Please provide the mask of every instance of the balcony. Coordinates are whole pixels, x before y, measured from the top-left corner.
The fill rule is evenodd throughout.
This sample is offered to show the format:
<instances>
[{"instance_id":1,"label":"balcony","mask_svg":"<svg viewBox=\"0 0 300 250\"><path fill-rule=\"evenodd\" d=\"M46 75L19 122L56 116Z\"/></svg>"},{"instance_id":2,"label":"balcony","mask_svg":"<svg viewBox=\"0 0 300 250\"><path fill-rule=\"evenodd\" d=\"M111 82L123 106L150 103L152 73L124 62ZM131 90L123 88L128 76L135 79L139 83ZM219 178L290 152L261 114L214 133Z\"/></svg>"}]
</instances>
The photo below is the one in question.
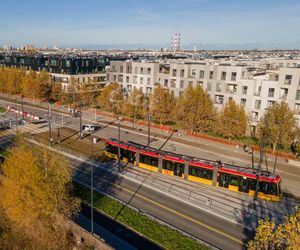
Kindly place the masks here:
<instances>
[{"instance_id":1,"label":"balcony","mask_svg":"<svg viewBox=\"0 0 300 250\"><path fill-rule=\"evenodd\" d=\"M238 92L235 90L226 90L226 93L231 94L236 94Z\"/></svg>"},{"instance_id":2,"label":"balcony","mask_svg":"<svg viewBox=\"0 0 300 250\"><path fill-rule=\"evenodd\" d=\"M260 96L261 92L256 92L255 91L254 96Z\"/></svg>"}]
</instances>

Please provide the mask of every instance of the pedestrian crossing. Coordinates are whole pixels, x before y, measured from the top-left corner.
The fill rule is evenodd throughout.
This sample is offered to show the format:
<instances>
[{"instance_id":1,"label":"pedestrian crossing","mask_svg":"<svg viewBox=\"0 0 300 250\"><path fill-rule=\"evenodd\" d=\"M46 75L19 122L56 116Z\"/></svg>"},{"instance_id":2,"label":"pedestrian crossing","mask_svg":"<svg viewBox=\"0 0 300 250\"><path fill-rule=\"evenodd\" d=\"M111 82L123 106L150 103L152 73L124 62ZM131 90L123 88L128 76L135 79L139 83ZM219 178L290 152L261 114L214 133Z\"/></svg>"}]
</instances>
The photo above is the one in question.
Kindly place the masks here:
<instances>
[{"instance_id":1,"label":"pedestrian crossing","mask_svg":"<svg viewBox=\"0 0 300 250\"><path fill-rule=\"evenodd\" d=\"M11 142L13 138L17 135L24 135L41 133L47 131L49 129L47 124L39 124L27 123L24 125L14 126L13 125L11 129L7 129L0 131L0 144L2 145L6 143Z\"/></svg>"}]
</instances>

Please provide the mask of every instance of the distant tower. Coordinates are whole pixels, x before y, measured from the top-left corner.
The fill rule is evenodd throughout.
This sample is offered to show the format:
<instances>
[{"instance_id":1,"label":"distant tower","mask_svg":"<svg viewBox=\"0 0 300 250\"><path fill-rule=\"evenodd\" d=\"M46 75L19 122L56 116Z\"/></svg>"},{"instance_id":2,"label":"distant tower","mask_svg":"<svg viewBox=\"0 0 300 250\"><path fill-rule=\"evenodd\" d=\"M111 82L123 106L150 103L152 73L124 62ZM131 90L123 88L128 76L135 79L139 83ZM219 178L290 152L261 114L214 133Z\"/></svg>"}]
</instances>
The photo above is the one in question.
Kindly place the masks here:
<instances>
[{"instance_id":1,"label":"distant tower","mask_svg":"<svg viewBox=\"0 0 300 250\"><path fill-rule=\"evenodd\" d=\"M172 38L171 44L172 50L176 51L181 49L181 40L180 33L175 33Z\"/></svg>"}]
</instances>

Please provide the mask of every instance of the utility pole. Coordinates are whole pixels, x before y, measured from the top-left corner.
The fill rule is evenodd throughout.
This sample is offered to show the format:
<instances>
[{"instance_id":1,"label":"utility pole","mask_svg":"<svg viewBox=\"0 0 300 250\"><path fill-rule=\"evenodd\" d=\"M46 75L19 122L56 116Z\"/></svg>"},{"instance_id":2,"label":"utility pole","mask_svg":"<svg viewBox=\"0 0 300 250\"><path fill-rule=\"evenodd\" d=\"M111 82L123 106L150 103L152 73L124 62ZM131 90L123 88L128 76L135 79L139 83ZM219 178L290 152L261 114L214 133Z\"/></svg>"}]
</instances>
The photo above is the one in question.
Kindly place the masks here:
<instances>
[{"instance_id":1,"label":"utility pole","mask_svg":"<svg viewBox=\"0 0 300 250\"><path fill-rule=\"evenodd\" d=\"M91 164L91 234L95 233L94 232L94 210L93 212L94 203L93 205L94 201L93 189L94 183L94 175L93 177L94 173L93 174L94 170L94 166L95 165ZM96 138L92 138L92 152L91 156L93 156L90 158L93 158L94 149L94 145L97 141L97 139Z\"/></svg>"},{"instance_id":2,"label":"utility pole","mask_svg":"<svg viewBox=\"0 0 300 250\"><path fill-rule=\"evenodd\" d=\"M17 106L17 97L15 98L16 106L15 112L16 114L16 122L15 120L16 124L16 132L18 135L18 115L17 111L18 113Z\"/></svg>"},{"instance_id":3,"label":"utility pole","mask_svg":"<svg viewBox=\"0 0 300 250\"><path fill-rule=\"evenodd\" d=\"M49 145L52 146L53 139L52 134L52 118L51 109L51 105L48 101L48 112L49 128Z\"/></svg>"},{"instance_id":4,"label":"utility pole","mask_svg":"<svg viewBox=\"0 0 300 250\"><path fill-rule=\"evenodd\" d=\"M121 122L121 118L119 116L118 121L119 119L118 128L118 171L120 171L120 159L121 157L120 146L121 134L120 136L121 132L120 126Z\"/></svg>"},{"instance_id":5,"label":"utility pole","mask_svg":"<svg viewBox=\"0 0 300 250\"><path fill-rule=\"evenodd\" d=\"M82 139L82 118L81 105L79 107L79 111L80 125L80 139Z\"/></svg>"},{"instance_id":6,"label":"utility pole","mask_svg":"<svg viewBox=\"0 0 300 250\"><path fill-rule=\"evenodd\" d=\"M282 128L280 128L278 138L278 142L276 146L276 153L274 165L273 171L273 175L275 175L275 171L277 163L278 153L279 143L280 145L281 141Z\"/></svg>"},{"instance_id":7,"label":"utility pole","mask_svg":"<svg viewBox=\"0 0 300 250\"><path fill-rule=\"evenodd\" d=\"M148 147L150 147L150 122L152 118L152 115L148 115L148 145L147 143Z\"/></svg>"},{"instance_id":8,"label":"utility pole","mask_svg":"<svg viewBox=\"0 0 300 250\"><path fill-rule=\"evenodd\" d=\"M135 104L133 107L133 130L135 127Z\"/></svg>"},{"instance_id":9,"label":"utility pole","mask_svg":"<svg viewBox=\"0 0 300 250\"><path fill-rule=\"evenodd\" d=\"M57 138L57 143L60 144L60 128L58 128L57 131L58 135L57 133L58 140Z\"/></svg>"},{"instance_id":10,"label":"utility pole","mask_svg":"<svg viewBox=\"0 0 300 250\"><path fill-rule=\"evenodd\" d=\"M21 102L22 106L22 119L24 122L24 110L23 97L24 99L23 95L21 95L22 103Z\"/></svg>"}]
</instances>

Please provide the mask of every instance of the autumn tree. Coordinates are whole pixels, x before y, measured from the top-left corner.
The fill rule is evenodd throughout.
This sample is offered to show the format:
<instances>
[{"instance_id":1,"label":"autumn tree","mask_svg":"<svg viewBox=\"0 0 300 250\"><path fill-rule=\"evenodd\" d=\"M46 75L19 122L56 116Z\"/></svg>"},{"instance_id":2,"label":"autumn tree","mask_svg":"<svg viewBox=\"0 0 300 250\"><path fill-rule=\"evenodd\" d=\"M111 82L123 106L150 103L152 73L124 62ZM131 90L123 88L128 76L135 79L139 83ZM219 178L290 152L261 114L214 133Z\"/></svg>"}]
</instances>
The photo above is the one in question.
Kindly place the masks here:
<instances>
[{"instance_id":1,"label":"autumn tree","mask_svg":"<svg viewBox=\"0 0 300 250\"><path fill-rule=\"evenodd\" d=\"M12 235L18 235L21 231L26 243L30 243L29 249L70 249L70 242L65 225L66 221L76 214L79 208L79 201L71 195L72 191L71 172L68 162L62 156L41 147L30 145L26 142L18 140L17 144L12 148L3 165L3 177L0 184L0 205L8 222L7 227ZM12 245L9 249L16 249L17 245ZM3 233L1 237L8 234Z\"/></svg>"},{"instance_id":2,"label":"autumn tree","mask_svg":"<svg viewBox=\"0 0 300 250\"><path fill-rule=\"evenodd\" d=\"M80 89L81 100L82 100L83 105L88 106L93 106L95 103L95 99L99 90L98 84L96 80L89 79L87 83L83 84Z\"/></svg>"},{"instance_id":3,"label":"autumn tree","mask_svg":"<svg viewBox=\"0 0 300 250\"><path fill-rule=\"evenodd\" d=\"M170 93L169 89L165 89L160 86L162 85L157 84L153 92L150 94L149 99L149 105L150 113L153 114L153 120L161 124L167 124L173 122L173 119L172 114L174 110L175 105L175 101L174 97Z\"/></svg>"},{"instance_id":4,"label":"autumn tree","mask_svg":"<svg viewBox=\"0 0 300 250\"><path fill-rule=\"evenodd\" d=\"M66 91L62 94L62 98L63 102L70 105L70 110L72 105L75 106L77 106L81 100L80 87L80 85L78 81L72 77L71 77L68 85Z\"/></svg>"},{"instance_id":5,"label":"autumn tree","mask_svg":"<svg viewBox=\"0 0 300 250\"><path fill-rule=\"evenodd\" d=\"M40 88L37 74L35 71L31 70L30 71L26 73L22 80L23 91L23 95L26 97L35 98L39 98L40 92Z\"/></svg>"},{"instance_id":6,"label":"autumn tree","mask_svg":"<svg viewBox=\"0 0 300 250\"><path fill-rule=\"evenodd\" d=\"M130 116L130 117L139 119L143 118L144 114L144 103L145 97L144 93L140 90L135 88L134 89L128 96L124 101L124 105L122 107L122 113L125 115Z\"/></svg>"},{"instance_id":7,"label":"autumn tree","mask_svg":"<svg viewBox=\"0 0 300 250\"><path fill-rule=\"evenodd\" d=\"M241 137L245 136L247 127L248 120L247 116L243 107L236 104L237 103L233 100L229 100L220 112L218 118L218 127L217 131L219 132L224 136L228 138L234 138Z\"/></svg>"},{"instance_id":8,"label":"autumn tree","mask_svg":"<svg viewBox=\"0 0 300 250\"><path fill-rule=\"evenodd\" d=\"M296 126L296 122L293 111L289 108L288 104L284 102L279 102L281 103L277 103L270 107L268 109L262 118L259 124L258 129L258 138L265 141L273 146L273 151L274 153L277 146L282 146L292 144L297 130Z\"/></svg>"},{"instance_id":9,"label":"autumn tree","mask_svg":"<svg viewBox=\"0 0 300 250\"><path fill-rule=\"evenodd\" d=\"M213 109L213 103L210 97L207 92L205 92L201 86L194 87L191 85L189 85L178 99L175 112L176 118L177 123L179 127L190 130L207 132L212 130L213 128L216 115Z\"/></svg>"},{"instance_id":10,"label":"autumn tree","mask_svg":"<svg viewBox=\"0 0 300 250\"><path fill-rule=\"evenodd\" d=\"M295 249L300 249L300 209L298 208L297 213L286 217L284 222L282 224L276 225L275 222L268 219L259 221L259 224L256 230L255 238L248 243L248 250L254 250L259 249L263 250L288 249L292 250Z\"/></svg>"},{"instance_id":11,"label":"autumn tree","mask_svg":"<svg viewBox=\"0 0 300 250\"><path fill-rule=\"evenodd\" d=\"M103 108L109 111L111 111L115 113L120 113L122 105L123 105L123 95L121 86L117 83L112 83L104 87L101 93L97 99L98 104Z\"/></svg>"}]
</instances>

